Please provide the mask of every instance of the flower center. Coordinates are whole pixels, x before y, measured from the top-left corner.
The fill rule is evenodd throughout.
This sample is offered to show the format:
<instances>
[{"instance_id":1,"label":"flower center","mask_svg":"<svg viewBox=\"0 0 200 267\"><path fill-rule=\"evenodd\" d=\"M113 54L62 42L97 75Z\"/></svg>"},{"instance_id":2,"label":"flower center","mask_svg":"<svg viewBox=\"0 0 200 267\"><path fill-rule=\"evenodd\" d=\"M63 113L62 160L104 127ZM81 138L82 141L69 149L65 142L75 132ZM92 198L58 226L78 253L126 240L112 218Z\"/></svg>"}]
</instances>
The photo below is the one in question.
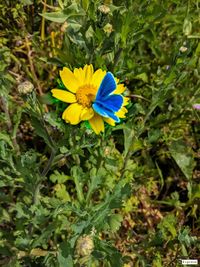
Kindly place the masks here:
<instances>
[{"instance_id":1,"label":"flower center","mask_svg":"<svg viewBox=\"0 0 200 267\"><path fill-rule=\"evenodd\" d=\"M85 84L87 85L84 85L78 88L78 89L76 93L77 102L84 107L89 107L87 108L91 107L93 101L94 101L96 93L97 90L95 86L89 84Z\"/></svg>"}]
</instances>

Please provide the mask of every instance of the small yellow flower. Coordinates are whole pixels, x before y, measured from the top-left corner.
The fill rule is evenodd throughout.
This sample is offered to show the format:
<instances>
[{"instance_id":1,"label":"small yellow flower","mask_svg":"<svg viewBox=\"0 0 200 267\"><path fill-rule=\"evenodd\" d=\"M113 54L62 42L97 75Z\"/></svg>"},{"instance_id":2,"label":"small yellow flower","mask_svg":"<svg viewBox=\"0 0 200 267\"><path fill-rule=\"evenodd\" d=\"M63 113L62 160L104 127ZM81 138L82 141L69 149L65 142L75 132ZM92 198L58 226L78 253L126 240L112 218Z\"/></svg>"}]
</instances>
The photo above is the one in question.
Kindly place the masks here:
<instances>
[{"instance_id":1,"label":"small yellow flower","mask_svg":"<svg viewBox=\"0 0 200 267\"><path fill-rule=\"evenodd\" d=\"M75 68L73 72L65 67L60 72L60 76L63 83L67 90L63 90L55 88L51 90L53 96L58 99L62 101L71 104L63 111L62 117L66 122L71 124L76 125L82 121L88 120L90 125L96 134L99 134L100 132L104 132L104 121L109 124L113 126L115 125L115 122L119 122L119 118L125 118L125 113L127 113L127 109L125 107L128 103L128 98L121 95L125 90L124 84L118 84L119 80L113 77L111 73L104 71L99 69L94 72L92 65L85 65L84 68ZM106 82L105 80L104 82L106 89L102 89L102 82L107 74ZM109 89L110 83L113 88L113 85L115 90Z\"/></svg>"}]
</instances>

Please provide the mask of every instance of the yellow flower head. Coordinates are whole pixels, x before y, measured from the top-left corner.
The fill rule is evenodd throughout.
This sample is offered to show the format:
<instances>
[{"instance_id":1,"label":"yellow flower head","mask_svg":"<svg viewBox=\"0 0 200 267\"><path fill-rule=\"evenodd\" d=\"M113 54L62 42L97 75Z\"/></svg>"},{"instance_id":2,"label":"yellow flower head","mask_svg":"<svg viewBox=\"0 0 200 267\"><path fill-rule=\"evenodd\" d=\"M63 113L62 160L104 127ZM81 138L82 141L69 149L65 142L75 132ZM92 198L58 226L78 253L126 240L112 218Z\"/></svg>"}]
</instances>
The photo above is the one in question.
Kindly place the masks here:
<instances>
[{"instance_id":1,"label":"yellow flower head","mask_svg":"<svg viewBox=\"0 0 200 267\"><path fill-rule=\"evenodd\" d=\"M60 76L63 83L67 90L55 89L51 90L53 96L61 101L71 104L63 111L62 117L66 122L75 125L83 121L88 120L92 128L96 134L104 131L104 122L114 126L115 122L119 122L119 118L125 118L125 114L128 110L124 107L128 104L128 98L121 95L125 90L124 84L118 84L119 80L115 78L110 72L106 73L106 71L99 69L94 72L92 65L85 65L84 68L75 68L73 72L65 67L60 72Z\"/></svg>"}]
</instances>

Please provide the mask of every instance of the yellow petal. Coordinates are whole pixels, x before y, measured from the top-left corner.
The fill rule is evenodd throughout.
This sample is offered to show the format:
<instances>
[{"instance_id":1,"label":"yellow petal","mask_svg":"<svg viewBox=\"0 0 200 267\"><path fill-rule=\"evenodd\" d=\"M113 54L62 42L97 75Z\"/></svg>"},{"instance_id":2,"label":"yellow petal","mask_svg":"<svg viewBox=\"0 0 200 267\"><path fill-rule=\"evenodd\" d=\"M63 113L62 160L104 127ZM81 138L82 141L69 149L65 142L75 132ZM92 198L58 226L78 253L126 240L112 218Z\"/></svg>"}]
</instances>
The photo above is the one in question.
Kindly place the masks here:
<instances>
[{"instance_id":1,"label":"yellow petal","mask_svg":"<svg viewBox=\"0 0 200 267\"><path fill-rule=\"evenodd\" d=\"M93 117L89 120L89 122L92 128L96 134L99 134L100 132L104 132L104 124L103 120L101 116L95 113Z\"/></svg>"},{"instance_id":2,"label":"yellow petal","mask_svg":"<svg viewBox=\"0 0 200 267\"><path fill-rule=\"evenodd\" d=\"M81 120L87 120L91 119L94 115L94 112L92 108L84 108L81 114Z\"/></svg>"},{"instance_id":3,"label":"yellow petal","mask_svg":"<svg viewBox=\"0 0 200 267\"><path fill-rule=\"evenodd\" d=\"M122 94L125 90L126 89L124 85L125 84L118 84L116 90L112 93L117 94Z\"/></svg>"},{"instance_id":4,"label":"yellow petal","mask_svg":"<svg viewBox=\"0 0 200 267\"><path fill-rule=\"evenodd\" d=\"M69 92L63 90L57 89L53 89L51 90L53 97L54 97L64 102L69 103L73 103L77 102L76 97L75 95Z\"/></svg>"},{"instance_id":5,"label":"yellow petal","mask_svg":"<svg viewBox=\"0 0 200 267\"><path fill-rule=\"evenodd\" d=\"M110 125L113 126L115 126L115 121L114 120L110 118L105 118L105 117L102 119Z\"/></svg>"},{"instance_id":6,"label":"yellow petal","mask_svg":"<svg viewBox=\"0 0 200 267\"><path fill-rule=\"evenodd\" d=\"M91 84L95 86L97 89L97 91L103 79L106 74L106 71L102 71L101 69L98 69L93 75L91 82Z\"/></svg>"},{"instance_id":7,"label":"yellow petal","mask_svg":"<svg viewBox=\"0 0 200 267\"><path fill-rule=\"evenodd\" d=\"M74 70L74 74L77 79L79 80L81 86L82 85L84 84L84 80L85 76L83 69L81 68L77 69L79 68L75 68Z\"/></svg>"},{"instance_id":8,"label":"yellow petal","mask_svg":"<svg viewBox=\"0 0 200 267\"><path fill-rule=\"evenodd\" d=\"M126 106L127 105L129 101L129 97L123 97L123 106Z\"/></svg>"},{"instance_id":9,"label":"yellow petal","mask_svg":"<svg viewBox=\"0 0 200 267\"><path fill-rule=\"evenodd\" d=\"M60 76L62 80L63 83L67 89L74 93L76 93L77 90L80 85L80 83L78 79L76 77L73 72L71 72L68 68L64 67L63 70L60 71Z\"/></svg>"},{"instance_id":10,"label":"yellow petal","mask_svg":"<svg viewBox=\"0 0 200 267\"><path fill-rule=\"evenodd\" d=\"M81 116L80 116L82 112L83 108L84 107L78 104L79 103L76 103L69 105L65 110L62 115L62 117L66 122L74 125L78 124L81 120Z\"/></svg>"},{"instance_id":11,"label":"yellow petal","mask_svg":"<svg viewBox=\"0 0 200 267\"><path fill-rule=\"evenodd\" d=\"M124 107L122 107L119 111L114 114L120 118L125 118L126 117L125 114L129 111Z\"/></svg>"},{"instance_id":12,"label":"yellow petal","mask_svg":"<svg viewBox=\"0 0 200 267\"><path fill-rule=\"evenodd\" d=\"M89 65L85 65L83 71L84 69L85 75L85 82L84 80L85 84L89 84L91 81L93 74L94 70L93 69L93 65L91 64Z\"/></svg>"}]
</instances>

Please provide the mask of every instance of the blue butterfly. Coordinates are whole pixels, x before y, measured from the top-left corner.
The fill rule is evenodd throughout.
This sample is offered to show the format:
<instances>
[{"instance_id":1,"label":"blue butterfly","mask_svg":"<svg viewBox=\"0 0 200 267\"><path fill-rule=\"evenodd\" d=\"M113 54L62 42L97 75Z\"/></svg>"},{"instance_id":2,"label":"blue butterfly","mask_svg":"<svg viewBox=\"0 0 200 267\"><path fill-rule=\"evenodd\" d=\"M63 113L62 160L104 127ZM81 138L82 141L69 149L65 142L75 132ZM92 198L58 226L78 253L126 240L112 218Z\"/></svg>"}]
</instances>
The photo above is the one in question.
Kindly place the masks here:
<instances>
[{"instance_id":1,"label":"blue butterfly","mask_svg":"<svg viewBox=\"0 0 200 267\"><path fill-rule=\"evenodd\" d=\"M112 73L108 72L105 76L101 83L97 93L96 98L92 106L95 111L100 115L107 118L111 118L117 122L121 121L120 120L115 114L122 106L123 102L123 98L121 95L115 94L110 94L116 89L117 85L116 82Z\"/></svg>"}]
</instances>

